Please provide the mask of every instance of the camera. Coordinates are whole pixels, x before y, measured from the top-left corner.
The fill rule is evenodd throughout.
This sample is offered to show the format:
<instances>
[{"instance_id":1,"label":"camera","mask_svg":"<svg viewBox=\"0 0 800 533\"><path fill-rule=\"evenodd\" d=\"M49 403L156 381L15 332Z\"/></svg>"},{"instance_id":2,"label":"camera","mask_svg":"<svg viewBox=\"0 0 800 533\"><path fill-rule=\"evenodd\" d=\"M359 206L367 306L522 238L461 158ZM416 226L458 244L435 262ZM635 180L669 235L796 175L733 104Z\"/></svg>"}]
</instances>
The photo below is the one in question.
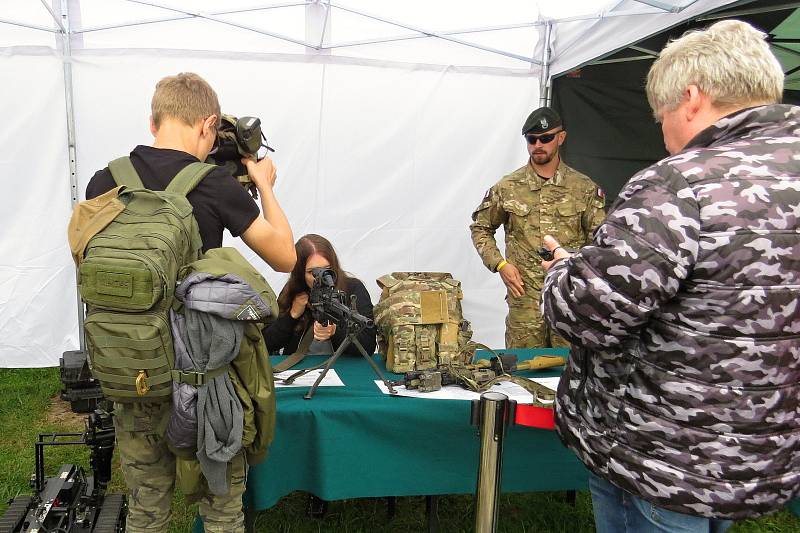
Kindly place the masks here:
<instances>
[{"instance_id":1,"label":"camera","mask_svg":"<svg viewBox=\"0 0 800 533\"><path fill-rule=\"evenodd\" d=\"M215 147L207 158L205 162L220 166L232 174L250 193L255 200L259 197L255 184L251 181L246 168L241 162L241 158L248 158L257 161L260 148L265 147L268 151L275 152L273 148L269 146L261 128L261 120L256 117L246 116L239 118L226 114L222 114L217 132L217 141Z\"/></svg>"},{"instance_id":2,"label":"camera","mask_svg":"<svg viewBox=\"0 0 800 533\"><path fill-rule=\"evenodd\" d=\"M554 258L554 251L549 250L543 247L539 249L538 248L537 253L542 260L547 261L552 261Z\"/></svg>"},{"instance_id":3,"label":"camera","mask_svg":"<svg viewBox=\"0 0 800 533\"><path fill-rule=\"evenodd\" d=\"M566 251L571 254L575 254L577 250L565 248L561 246L557 246L553 251L546 249L548 248L543 247L537 250L537 253L542 260L547 261L552 261L554 258L554 251L560 248Z\"/></svg>"}]
</instances>

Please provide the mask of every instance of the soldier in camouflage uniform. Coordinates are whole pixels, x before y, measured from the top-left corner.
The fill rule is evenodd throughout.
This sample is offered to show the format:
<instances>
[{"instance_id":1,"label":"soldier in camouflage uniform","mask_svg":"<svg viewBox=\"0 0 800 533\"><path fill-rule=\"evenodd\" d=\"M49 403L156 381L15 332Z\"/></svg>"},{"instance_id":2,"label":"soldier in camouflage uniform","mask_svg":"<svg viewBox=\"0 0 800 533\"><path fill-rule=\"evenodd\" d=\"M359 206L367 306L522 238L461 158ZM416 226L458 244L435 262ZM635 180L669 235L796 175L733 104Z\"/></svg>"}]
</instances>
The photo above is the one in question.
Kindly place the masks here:
<instances>
[{"instance_id":1,"label":"soldier in camouflage uniform","mask_svg":"<svg viewBox=\"0 0 800 533\"><path fill-rule=\"evenodd\" d=\"M558 433L593 473L590 482L598 531L725 531L732 520L772 512L800 493L800 207L800 108L781 104L784 74L760 32L743 22L728 20L686 35L666 46L648 74L647 93L671 156L634 175L624 188L589 246L572 255L557 249L545 281L542 310L550 324L574 344L568 367L560 382L556 408ZM547 236L547 247L554 250L559 242Z\"/></svg>"},{"instance_id":2,"label":"soldier in camouflage uniform","mask_svg":"<svg viewBox=\"0 0 800 533\"><path fill-rule=\"evenodd\" d=\"M564 247L578 248L589 242L592 234L604 217L604 200L602 192L589 178L564 164L559 155L559 148L567 136L560 117L552 108L543 107L532 112L525 122L522 131L526 139L530 157L528 164L504 177L488 191L481 203L472 214L471 234L473 243L486 267L491 271L499 273L508 290L506 298L509 310L506 318L506 348L546 347L568 347L569 343L548 328L539 311L540 298L544 275L536 250L541 249L543 236L549 234L557 236ZM499 252L494 233L500 225L504 226L506 258Z\"/></svg>"}]
</instances>

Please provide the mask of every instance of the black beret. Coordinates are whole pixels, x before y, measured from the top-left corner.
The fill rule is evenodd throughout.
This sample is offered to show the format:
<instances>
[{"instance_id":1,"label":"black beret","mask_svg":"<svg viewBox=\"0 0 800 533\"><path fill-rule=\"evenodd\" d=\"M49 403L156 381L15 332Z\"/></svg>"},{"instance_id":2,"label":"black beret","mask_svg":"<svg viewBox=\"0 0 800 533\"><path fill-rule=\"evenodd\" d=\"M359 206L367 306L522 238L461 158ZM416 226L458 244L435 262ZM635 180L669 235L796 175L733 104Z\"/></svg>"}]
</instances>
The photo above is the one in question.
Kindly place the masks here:
<instances>
[{"instance_id":1,"label":"black beret","mask_svg":"<svg viewBox=\"0 0 800 533\"><path fill-rule=\"evenodd\" d=\"M558 113L550 107L542 107L533 111L526 120L522 128L522 134L532 133L539 134L562 125L562 120Z\"/></svg>"}]
</instances>

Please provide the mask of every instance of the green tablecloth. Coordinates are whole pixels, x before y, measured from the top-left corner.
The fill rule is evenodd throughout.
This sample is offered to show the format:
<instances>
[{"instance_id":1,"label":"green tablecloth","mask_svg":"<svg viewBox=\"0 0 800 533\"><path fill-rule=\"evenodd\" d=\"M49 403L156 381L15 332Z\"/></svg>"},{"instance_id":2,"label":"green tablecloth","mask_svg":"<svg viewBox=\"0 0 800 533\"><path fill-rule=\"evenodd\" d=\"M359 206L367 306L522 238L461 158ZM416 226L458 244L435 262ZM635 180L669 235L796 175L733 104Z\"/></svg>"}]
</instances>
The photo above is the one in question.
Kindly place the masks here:
<instances>
[{"instance_id":1,"label":"green tablecloth","mask_svg":"<svg viewBox=\"0 0 800 533\"><path fill-rule=\"evenodd\" d=\"M381 496L399 496L471 493L475 491L479 445L477 428L470 426L470 401L420 399L383 395L374 383L377 378L365 360L359 357L341 357L334 366L346 387L320 387L311 400L305 400L306 387L278 388L276 434L266 461L251 468L245 499L247 506L259 510L271 507L282 497L296 490L308 491L326 500ZM587 471L571 452L562 445L554 431L523 427L510 427L506 437L501 490L508 492L581 489L587 486ZM544 354L565 354L566 350L515 350L521 359ZM324 357L306 357L298 368L318 364ZM535 373L542 376L557 376L563 367ZM397 375L387 374L388 379L400 379ZM379 366L384 369L383 362L376 356Z\"/></svg>"},{"instance_id":2,"label":"green tablecloth","mask_svg":"<svg viewBox=\"0 0 800 533\"><path fill-rule=\"evenodd\" d=\"M796 499L792 501L786 506L797 516L800 516L800 499Z\"/></svg>"}]
</instances>

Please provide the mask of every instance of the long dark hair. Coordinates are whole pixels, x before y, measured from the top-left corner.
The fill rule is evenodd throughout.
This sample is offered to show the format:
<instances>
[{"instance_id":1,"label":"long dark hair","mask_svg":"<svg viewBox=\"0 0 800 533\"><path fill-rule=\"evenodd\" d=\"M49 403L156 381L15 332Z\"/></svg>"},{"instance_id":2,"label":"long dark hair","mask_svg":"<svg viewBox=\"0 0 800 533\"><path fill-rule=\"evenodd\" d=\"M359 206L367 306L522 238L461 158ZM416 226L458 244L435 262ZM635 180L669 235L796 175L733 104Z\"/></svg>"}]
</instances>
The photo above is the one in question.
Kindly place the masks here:
<instances>
[{"instance_id":1,"label":"long dark hair","mask_svg":"<svg viewBox=\"0 0 800 533\"><path fill-rule=\"evenodd\" d=\"M283 288L278 298L279 314L281 316L288 314L295 296L302 292L310 292L305 280L305 272L308 259L315 254L319 254L329 262L330 267L336 274L336 288L343 291L347 285L348 276L341 268L337 255L331 243L322 236L315 234L307 234L300 238L295 245L297 260L286 284ZM310 313L307 308L298 325L298 329L305 330L310 321Z\"/></svg>"}]
</instances>

